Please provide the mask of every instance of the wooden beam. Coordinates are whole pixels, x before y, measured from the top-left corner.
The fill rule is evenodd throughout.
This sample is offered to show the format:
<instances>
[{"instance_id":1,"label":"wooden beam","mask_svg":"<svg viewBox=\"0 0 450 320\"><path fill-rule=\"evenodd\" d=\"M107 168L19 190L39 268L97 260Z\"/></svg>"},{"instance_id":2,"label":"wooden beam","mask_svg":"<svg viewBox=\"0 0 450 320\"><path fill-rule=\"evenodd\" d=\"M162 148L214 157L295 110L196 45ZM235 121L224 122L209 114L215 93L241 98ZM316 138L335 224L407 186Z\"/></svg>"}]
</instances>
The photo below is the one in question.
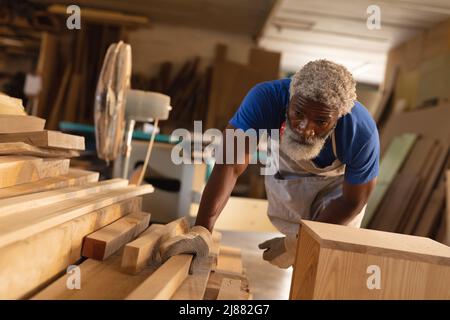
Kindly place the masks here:
<instances>
[{"instance_id":1,"label":"wooden beam","mask_svg":"<svg viewBox=\"0 0 450 320\"><path fill-rule=\"evenodd\" d=\"M202 300L204 296L209 278L211 270L211 264L210 260L206 259L201 262L202 265L197 268L195 274L189 274L185 280L171 298L173 300Z\"/></svg>"},{"instance_id":2,"label":"wooden beam","mask_svg":"<svg viewBox=\"0 0 450 320\"><path fill-rule=\"evenodd\" d=\"M34 146L21 142L13 142L11 143L0 143L0 155L15 155L32 156L48 158L68 158L77 157L80 155L79 152L72 150L63 150L47 149Z\"/></svg>"},{"instance_id":3,"label":"wooden beam","mask_svg":"<svg viewBox=\"0 0 450 320\"><path fill-rule=\"evenodd\" d=\"M38 118L33 116L13 115L0 115L0 134L11 133L40 131L44 129L45 121L44 119Z\"/></svg>"},{"instance_id":4,"label":"wooden beam","mask_svg":"<svg viewBox=\"0 0 450 320\"><path fill-rule=\"evenodd\" d=\"M79 217L85 214L127 199L153 192L153 187L149 185L145 185L137 187L130 187L104 191L91 195L75 199L70 199L54 204L18 213L0 218L0 247L36 234L45 230Z\"/></svg>"},{"instance_id":5,"label":"wooden beam","mask_svg":"<svg viewBox=\"0 0 450 320\"><path fill-rule=\"evenodd\" d=\"M125 245L122 257L122 261L121 265L123 272L131 274L136 274L140 272L148 265L151 260L156 260L159 253L159 246L163 240L187 232L189 228L189 221L185 218L180 218L163 226L157 225L153 225L147 230L141 234L139 238Z\"/></svg>"},{"instance_id":6,"label":"wooden beam","mask_svg":"<svg viewBox=\"0 0 450 320\"><path fill-rule=\"evenodd\" d=\"M148 227L150 220L150 214L143 212L136 212L128 215L105 227L87 236L84 241L83 247L82 256L99 260L103 260L109 257L123 246L141 233Z\"/></svg>"},{"instance_id":7,"label":"wooden beam","mask_svg":"<svg viewBox=\"0 0 450 320\"><path fill-rule=\"evenodd\" d=\"M0 248L0 258L0 299L21 299L26 298L53 280L70 265L76 263L81 257L82 243L85 236L113 222L129 213L141 210L141 198L131 198L121 202L90 212L77 218L38 233Z\"/></svg>"},{"instance_id":8,"label":"wooden beam","mask_svg":"<svg viewBox=\"0 0 450 320\"><path fill-rule=\"evenodd\" d=\"M12 197L38 192L54 189L67 187L84 185L90 183L98 181L99 176L99 172L94 172L83 170L78 169L70 168L67 174L55 177L51 177L42 179L35 182L26 183L18 185L5 188L0 188L0 199Z\"/></svg>"},{"instance_id":9,"label":"wooden beam","mask_svg":"<svg viewBox=\"0 0 450 320\"><path fill-rule=\"evenodd\" d=\"M241 288L241 280L227 278L223 278L222 281L217 298L217 300L246 300L242 293Z\"/></svg>"},{"instance_id":10,"label":"wooden beam","mask_svg":"<svg viewBox=\"0 0 450 320\"><path fill-rule=\"evenodd\" d=\"M45 159L23 156L0 156L0 188L8 187L25 183L33 182L45 178L58 176L67 174L69 169L70 160L66 159L62 160L49 159Z\"/></svg>"},{"instance_id":11,"label":"wooden beam","mask_svg":"<svg viewBox=\"0 0 450 320\"><path fill-rule=\"evenodd\" d=\"M193 256L191 255L178 255L172 257L168 260L150 276L136 289L125 298L128 300L165 300L170 299L188 276L189 269Z\"/></svg>"},{"instance_id":12,"label":"wooden beam","mask_svg":"<svg viewBox=\"0 0 450 320\"><path fill-rule=\"evenodd\" d=\"M12 134L0 134L0 142L23 142L34 146L41 147L62 149L66 149L83 151L85 148L85 142L84 137L62 133L63 132L43 130L45 131L25 132L19 132Z\"/></svg>"},{"instance_id":13,"label":"wooden beam","mask_svg":"<svg viewBox=\"0 0 450 320\"><path fill-rule=\"evenodd\" d=\"M89 185L71 187L55 190L36 193L10 198L0 200L0 218L14 213L31 210L30 208L36 209L42 207L59 203L66 200L79 198L97 193L103 191L127 187L128 181L124 179L113 179L87 184Z\"/></svg>"},{"instance_id":14,"label":"wooden beam","mask_svg":"<svg viewBox=\"0 0 450 320\"><path fill-rule=\"evenodd\" d=\"M231 274L238 275L243 275L243 267L242 263L241 250L237 248L229 247L225 246L221 246L220 249L217 263L216 272Z\"/></svg>"}]
</instances>

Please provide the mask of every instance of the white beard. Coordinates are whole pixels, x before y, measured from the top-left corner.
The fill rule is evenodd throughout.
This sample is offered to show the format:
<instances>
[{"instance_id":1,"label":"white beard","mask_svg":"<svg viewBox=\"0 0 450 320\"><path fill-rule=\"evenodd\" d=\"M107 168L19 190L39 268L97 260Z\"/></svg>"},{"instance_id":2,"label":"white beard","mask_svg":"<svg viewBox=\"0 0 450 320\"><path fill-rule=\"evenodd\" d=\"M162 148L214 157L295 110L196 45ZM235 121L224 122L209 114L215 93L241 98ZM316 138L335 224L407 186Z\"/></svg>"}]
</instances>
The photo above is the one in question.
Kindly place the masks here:
<instances>
[{"instance_id":1,"label":"white beard","mask_svg":"<svg viewBox=\"0 0 450 320\"><path fill-rule=\"evenodd\" d=\"M305 160L311 160L317 157L322 149L327 139L331 132L324 138L318 138L316 137L307 142L311 144L301 144L297 139L298 136L291 128L288 121L286 121L286 125L284 133L281 138L280 149L282 151L294 161Z\"/></svg>"}]
</instances>

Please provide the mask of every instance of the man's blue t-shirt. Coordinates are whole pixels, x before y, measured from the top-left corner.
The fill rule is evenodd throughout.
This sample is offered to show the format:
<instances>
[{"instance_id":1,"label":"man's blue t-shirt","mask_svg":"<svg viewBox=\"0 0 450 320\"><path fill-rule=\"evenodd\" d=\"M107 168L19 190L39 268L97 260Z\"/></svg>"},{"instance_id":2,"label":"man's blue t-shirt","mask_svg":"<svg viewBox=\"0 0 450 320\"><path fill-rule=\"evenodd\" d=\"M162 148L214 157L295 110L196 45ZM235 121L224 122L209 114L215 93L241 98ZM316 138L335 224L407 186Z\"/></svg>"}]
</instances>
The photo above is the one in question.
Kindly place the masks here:
<instances>
[{"instance_id":1,"label":"man's blue t-shirt","mask_svg":"<svg viewBox=\"0 0 450 320\"><path fill-rule=\"evenodd\" d=\"M338 120L335 130L336 146L338 159L346 165L345 180L352 184L361 184L366 183L378 176L380 151L378 131L375 123L368 111L362 104L356 101L354 106L350 112ZM289 101L289 87L291 79L280 79L261 83L252 88L244 99L241 105L229 123L235 127L245 131L251 128L256 130L263 129L267 130L280 128L286 117L286 111ZM322 168L330 165L335 160L330 139L328 139L320 153L313 161L318 166Z\"/></svg>"}]
</instances>

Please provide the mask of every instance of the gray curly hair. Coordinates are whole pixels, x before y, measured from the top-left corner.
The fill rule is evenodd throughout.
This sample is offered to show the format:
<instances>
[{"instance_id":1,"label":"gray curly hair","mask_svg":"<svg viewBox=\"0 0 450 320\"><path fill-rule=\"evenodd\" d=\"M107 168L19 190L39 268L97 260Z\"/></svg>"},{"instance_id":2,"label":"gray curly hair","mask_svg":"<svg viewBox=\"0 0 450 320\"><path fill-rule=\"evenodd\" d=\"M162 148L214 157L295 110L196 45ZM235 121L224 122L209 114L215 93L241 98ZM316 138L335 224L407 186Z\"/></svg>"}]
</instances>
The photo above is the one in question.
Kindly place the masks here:
<instances>
[{"instance_id":1,"label":"gray curly hair","mask_svg":"<svg viewBox=\"0 0 450 320\"><path fill-rule=\"evenodd\" d=\"M324 104L328 106L332 106L338 109L340 117L350 112L356 99L356 84L351 73L343 66L327 60L323 59L309 62L291 77L290 92L290 100L295 95L299 93L304 97Z\"/></svg>"}]
</instances>

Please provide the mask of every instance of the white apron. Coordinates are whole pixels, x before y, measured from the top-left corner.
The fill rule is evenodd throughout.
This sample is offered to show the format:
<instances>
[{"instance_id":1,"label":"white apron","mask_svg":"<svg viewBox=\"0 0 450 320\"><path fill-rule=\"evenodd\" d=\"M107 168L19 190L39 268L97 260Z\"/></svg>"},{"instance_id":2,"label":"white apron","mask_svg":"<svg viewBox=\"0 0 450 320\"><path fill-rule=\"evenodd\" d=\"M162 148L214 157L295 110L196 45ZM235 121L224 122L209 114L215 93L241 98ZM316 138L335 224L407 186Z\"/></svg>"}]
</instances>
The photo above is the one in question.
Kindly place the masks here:
<instances>
[{"instance_id":1,"label":"white apron","mask_svg":"<svg viewBox=\"0 0 450 320\"><path fill-rule=\"evenodd\" d=\"M342 195L342 185L344 177L345 165L338 160L336 150L335 136L334 131L331 136L333 153L336 159L330 166L323 168L318 168L312 161L308 160L294 161L279 148L279 171L274 175L265 175L265 182L266 190L268 201L268 214L269 218L276 228L282 233L286 235L295 235L298 233L299 225L301 219L312 220L317 220L318 213L332 200ZM361 212L346 225L359 228L363 218L366 206L365 205Z\"/></svg>"}]
</instances>

